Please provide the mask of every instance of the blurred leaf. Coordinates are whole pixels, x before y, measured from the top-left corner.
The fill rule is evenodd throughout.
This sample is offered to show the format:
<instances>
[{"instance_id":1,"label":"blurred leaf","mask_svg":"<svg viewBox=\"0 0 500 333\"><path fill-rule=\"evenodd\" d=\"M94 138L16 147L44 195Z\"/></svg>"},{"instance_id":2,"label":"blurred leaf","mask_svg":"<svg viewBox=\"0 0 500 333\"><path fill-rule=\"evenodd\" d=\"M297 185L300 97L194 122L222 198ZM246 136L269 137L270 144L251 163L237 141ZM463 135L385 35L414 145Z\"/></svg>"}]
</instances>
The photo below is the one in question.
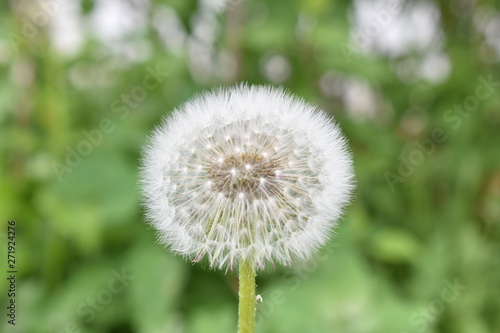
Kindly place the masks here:
<instances>
[{"instance_id":1,"label":"blurred leaf","mask_svg":"<svg viewBox=\"0 0 500 333\"><path fill-rule=\"evenodd\" d=\"M134 275L134 282L130 287L130 302L132 309L132 318L136 332L152 333L153 332L169 332L178 330L177 305L181 296L186 277L186 266L181 262L156 243L154 239L149 238L145 239L137 240L135 246L130 249L129 263Z\"/></svg>"},{"instance_id":2,"label":"blurred leaf","mask_svg":"<svg viewBox=\"0 0 500 333\"><path fill-rule=\"evenodd\" d=\"M376 231L371 240L369 247L369 254L374 256L379 261L392 263L404 263L413 262L419 253L421 247L417 239L410 233L400 229L392 228L384 228L384 229Z\"/></svg>"}]
</instances>

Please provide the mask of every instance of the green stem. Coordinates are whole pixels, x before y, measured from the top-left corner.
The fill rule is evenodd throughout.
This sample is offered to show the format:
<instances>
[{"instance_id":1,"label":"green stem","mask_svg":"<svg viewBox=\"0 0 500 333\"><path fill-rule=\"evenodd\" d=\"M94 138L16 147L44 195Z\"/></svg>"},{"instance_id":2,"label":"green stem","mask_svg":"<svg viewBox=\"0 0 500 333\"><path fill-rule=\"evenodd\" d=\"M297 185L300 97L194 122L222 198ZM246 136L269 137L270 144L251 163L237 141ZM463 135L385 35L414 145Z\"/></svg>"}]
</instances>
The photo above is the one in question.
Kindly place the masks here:
<instances>
[{"instance_id":1,"label":"green stem","mask_svg":"<svg viewBox=\"0 0 500 333\"><path fill-rule=\"evenodd\" d=\"M239 270L239 307L238 312L239 318L238 333L254 333L255 319L255 273L252 261L250 260L246 260L241 263Z\"/></svg>"}]
</instances>

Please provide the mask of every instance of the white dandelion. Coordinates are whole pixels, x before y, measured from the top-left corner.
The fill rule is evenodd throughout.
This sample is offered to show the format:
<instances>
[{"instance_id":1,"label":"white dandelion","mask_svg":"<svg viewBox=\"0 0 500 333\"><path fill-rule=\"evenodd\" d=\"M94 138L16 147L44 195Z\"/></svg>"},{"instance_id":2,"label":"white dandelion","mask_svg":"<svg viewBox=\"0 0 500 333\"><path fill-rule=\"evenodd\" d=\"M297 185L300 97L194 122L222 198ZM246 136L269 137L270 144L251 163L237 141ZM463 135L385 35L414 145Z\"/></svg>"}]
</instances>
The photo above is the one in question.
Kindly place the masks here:
<instances>
[{"instance_id":1,"label":"white dandelion","mask_svg":"<svg viewBox=\"0 0 500 333\"><path fill-rule=\"evenodd\" d=\"M205 258L211 267L231 269L245 261L250 262L253 270L277 263L287 266L298 260L307 259L328 240L353 190L352 160L343 136L332 120L314 106L296 98L282 90L268 87L243 85L219 90L198 96L177 109L156 129L144 151L141 174L147 217L151 224L158 232L160 241L174 251L196 262Z\"/></svg>"}]
</instances>

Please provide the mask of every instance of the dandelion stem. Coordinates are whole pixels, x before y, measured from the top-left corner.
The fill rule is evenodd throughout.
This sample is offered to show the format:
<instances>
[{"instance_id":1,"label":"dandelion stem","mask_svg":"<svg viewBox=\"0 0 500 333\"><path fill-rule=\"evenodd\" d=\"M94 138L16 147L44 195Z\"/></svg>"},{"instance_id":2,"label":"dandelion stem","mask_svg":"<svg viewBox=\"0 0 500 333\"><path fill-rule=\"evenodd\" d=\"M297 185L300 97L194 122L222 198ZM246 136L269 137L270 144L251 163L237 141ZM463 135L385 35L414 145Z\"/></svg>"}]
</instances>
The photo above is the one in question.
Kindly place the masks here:
<instances>
[{"instance_id":1,"label":"dandelion stem","mask_svg":"<svg viewBox=\"0 0 500 333\"><path fill-rule=\"evenodd\" d=\"M241 264L239 270L239 310L238 308L239 322L238 333L254 333L255 319L255 273L252 261L250 260L244 260Z\"/></svg>"}]
</instances>

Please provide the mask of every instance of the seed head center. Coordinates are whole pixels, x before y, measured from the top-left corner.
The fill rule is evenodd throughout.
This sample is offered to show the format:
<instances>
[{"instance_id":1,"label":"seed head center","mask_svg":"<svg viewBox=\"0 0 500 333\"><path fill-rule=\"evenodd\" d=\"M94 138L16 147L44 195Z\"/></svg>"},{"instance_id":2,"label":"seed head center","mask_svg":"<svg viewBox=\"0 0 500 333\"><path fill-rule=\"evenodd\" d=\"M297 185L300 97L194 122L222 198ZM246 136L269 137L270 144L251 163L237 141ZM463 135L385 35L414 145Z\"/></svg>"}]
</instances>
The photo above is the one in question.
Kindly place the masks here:
<instances>
[{"instance_id":1,"label":"seed head center","mask_svg":"<svg viewBox=\"0 0 500 333\"><path fill-rule=\"evenodd\" d=\"M270 158L263 154L251 153L242 153L219 158L217 162L212 164L208 171L212 186L212 190L222 194L231 199L245 199L247 200L258 199L269 196L274 196L276 192L279 179L278 178L280 168L280 164L275 160Z\"/></svg>"}]
</instances>

